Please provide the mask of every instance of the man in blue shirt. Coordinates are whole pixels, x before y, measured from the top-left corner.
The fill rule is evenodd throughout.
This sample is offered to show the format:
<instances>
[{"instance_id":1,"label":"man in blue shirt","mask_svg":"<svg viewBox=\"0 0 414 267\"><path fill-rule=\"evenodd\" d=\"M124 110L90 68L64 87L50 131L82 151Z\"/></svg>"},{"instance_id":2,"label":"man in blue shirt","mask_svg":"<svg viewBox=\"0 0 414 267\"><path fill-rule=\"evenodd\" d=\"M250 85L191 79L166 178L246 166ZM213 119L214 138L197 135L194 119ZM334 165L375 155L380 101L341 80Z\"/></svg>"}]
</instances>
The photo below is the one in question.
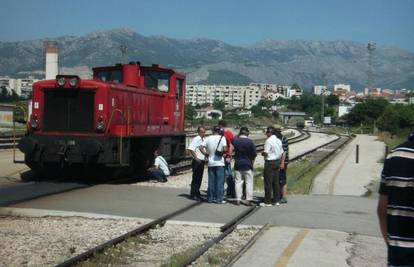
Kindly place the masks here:
<instances>
[{"instance_id":1,"label":"man in blue shirt","mask_svg":"<svg viewBox=\"0 0 414 267\"><path fill-rule=\"evenodd\" d=\"M232 142L234 149L235 155L234 160L235 158L234 170L235 168L235 185L236 201L236 205L240 205L242 194L243 196L243 183L247 184L246 185L246 205L253 205L253 164L255 159L257 155L256 151L256 147L251 139L248 138L249 132L248 127L242 127L239 134L238 138L234 138Z\"/></svg>"}]
</instances>

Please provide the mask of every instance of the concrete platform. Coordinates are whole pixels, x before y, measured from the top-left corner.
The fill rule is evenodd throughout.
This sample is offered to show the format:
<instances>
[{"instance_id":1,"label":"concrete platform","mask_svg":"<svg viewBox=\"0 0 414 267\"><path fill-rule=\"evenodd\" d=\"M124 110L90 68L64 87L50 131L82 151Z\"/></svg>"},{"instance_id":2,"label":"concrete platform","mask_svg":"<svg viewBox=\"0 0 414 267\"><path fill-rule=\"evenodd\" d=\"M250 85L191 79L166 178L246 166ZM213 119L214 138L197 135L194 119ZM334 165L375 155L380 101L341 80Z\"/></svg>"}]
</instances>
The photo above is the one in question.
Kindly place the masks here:
<instances>
[{"instance_id":1,"label":"concrete platform","mask_svg":"<svg viewBox=\"0 0 414 267\"><path fill-rule=\"evenodd\" d=\"M355 139L342 150L314 180L310 194L348 195L357 196L361 196L368 193L372 185L379 182L383 164L379 162L384 156L385 152L385 146L383 142L378 141L376 136L362 135L358 135ZM356 163L356 145L359 145L359 163Z\"/></svg>"}]
</instances>

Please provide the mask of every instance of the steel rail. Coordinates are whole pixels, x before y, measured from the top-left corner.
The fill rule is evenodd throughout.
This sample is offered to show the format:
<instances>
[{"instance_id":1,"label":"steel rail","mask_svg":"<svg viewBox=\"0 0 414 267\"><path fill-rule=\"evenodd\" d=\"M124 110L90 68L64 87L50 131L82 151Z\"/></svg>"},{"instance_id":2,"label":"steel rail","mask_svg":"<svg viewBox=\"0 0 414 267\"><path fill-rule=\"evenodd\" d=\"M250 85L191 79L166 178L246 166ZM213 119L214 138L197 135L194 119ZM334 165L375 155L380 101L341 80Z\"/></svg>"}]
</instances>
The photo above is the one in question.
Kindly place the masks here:
<instances>
[{"instance_id":1,"label":"steel rail","mask_svg":"<svg viewBox=\"0 0 414 267\"><path fill-rule=\"evenodd\" d=\"M227 223L226 225L222 226L222 233L218 236L209 240L208 240L201 245L200 248L193 253L187 258L185 260L178 264L178 266L183 267L187 266L194 262L196 260L212 247L214 245L218 243L222 240L228 235L235 230L240 223L260 209L260 207L255 206L250 208L242 213L243 215L242 217L238 216L234 219L232 221L236 219L237 218L236 222L232 224ZM227 228L223 228L225 226Z\"/></svg>"},{"instance_id":2,"label":"steel rail","mask_svg":"<svg viewBox=\"0 0 414 267\"><path fill-rule=\"evenodd\" d=\"M144 233L157 225L164 225L166 221L197 206L203 204L200 202L195 202L185 207L163 216L150 222L127 233L112 239L106 242L101 244L67 260L59 264L55 265L55 267L68 267L92 257L97 253L101 252L106 249L112 246L122 242L128 238L134 236Z\"/></svg>"}]
</instances>

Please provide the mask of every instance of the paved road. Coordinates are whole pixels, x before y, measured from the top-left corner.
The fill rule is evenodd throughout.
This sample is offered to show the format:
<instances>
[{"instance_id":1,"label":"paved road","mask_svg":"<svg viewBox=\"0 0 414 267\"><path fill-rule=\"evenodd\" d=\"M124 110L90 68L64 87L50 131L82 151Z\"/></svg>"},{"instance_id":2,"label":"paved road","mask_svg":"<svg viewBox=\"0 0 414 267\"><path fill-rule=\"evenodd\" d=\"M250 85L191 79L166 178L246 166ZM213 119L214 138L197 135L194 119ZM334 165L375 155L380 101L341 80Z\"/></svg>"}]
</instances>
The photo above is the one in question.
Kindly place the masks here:
<instances>
[{"instance_id":1,"label":"paved road","mask_svg":"<svg viewBox=\"0 0 414 267\"><path fill-rule=\"evenodd\" d=\"M57 195L53 195L14 205L11 207L84 212L131 217L148 218L155 218L193 202L185 197L188 191L182 189L160 188L124 185L99 185L92 187L68 192ZM246 224L263 225L268 222L277 225L304 227L338 230L374 236L380 236L375 213L376 199L344 196L317 196L297 195L290 197L288 205L282 205L278 207L272 207L262 208L252 217L245 221ZM175 220L220 223L224 223L246 207L242 206L209 204L205 203L201 207L189 211L179 216Z\"/></svg>"}]
</instances>

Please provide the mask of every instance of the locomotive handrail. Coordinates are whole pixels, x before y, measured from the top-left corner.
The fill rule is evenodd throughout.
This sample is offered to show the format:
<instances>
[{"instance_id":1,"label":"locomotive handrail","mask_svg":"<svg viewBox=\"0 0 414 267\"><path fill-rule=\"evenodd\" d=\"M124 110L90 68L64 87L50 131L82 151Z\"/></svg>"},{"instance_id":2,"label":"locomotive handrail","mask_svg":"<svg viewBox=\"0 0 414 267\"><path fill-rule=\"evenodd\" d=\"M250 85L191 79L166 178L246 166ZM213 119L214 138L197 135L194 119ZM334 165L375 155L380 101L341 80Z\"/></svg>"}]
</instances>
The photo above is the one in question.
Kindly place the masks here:
<instances>
[{"instance_id":1,"label":"locomotive handrail","mask_svg":"<svg viewBox=\"0 0 414 267\"><path fill-rule=\"evenodd\" d=\"M124 124L127 123L127 135L129 134L129 130L128 132L129 126L129 121L125 119L125 117L122 111L122 110L116 108L112 110L110 118L108 122L108 125L105 133L109 133L107 132L109 131L113 116L115 112L116 111L120 113ZM120 140L119 149L119 162L121 166L123 164L122 160L123 144L123 129L121 128Z\"/></svg>"}]
</instances>

